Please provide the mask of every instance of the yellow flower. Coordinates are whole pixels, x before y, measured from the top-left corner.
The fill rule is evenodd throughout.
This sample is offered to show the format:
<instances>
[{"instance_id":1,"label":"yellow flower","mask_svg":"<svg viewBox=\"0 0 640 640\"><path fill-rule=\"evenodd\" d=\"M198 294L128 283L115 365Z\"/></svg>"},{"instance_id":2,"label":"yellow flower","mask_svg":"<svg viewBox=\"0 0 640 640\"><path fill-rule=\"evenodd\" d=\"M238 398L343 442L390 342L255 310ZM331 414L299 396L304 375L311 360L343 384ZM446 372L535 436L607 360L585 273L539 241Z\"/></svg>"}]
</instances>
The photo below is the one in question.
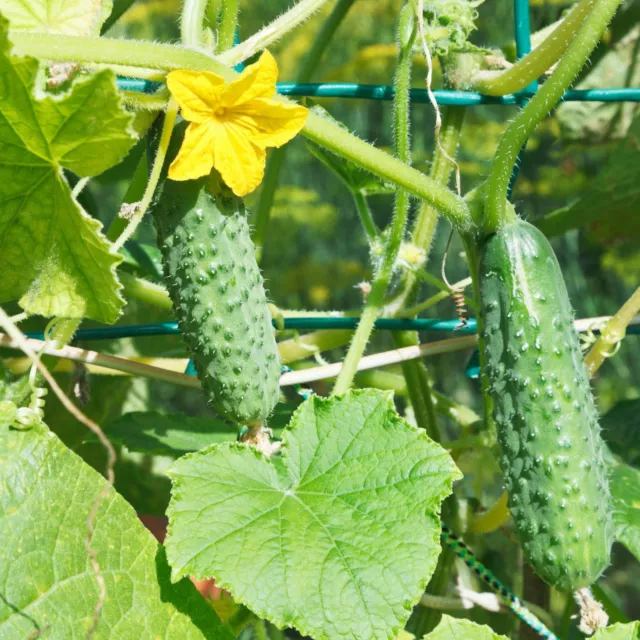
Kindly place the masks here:
<instances>
[{"instance_id":1,"label":"yellow flower","mask_svg":"<svg viewBox=\"0 0 640 640\"><path fill-rule=\"evenodd\" d=\"M190 122L179 152L169 169L168 178L177 181L195 179L208 174L213 166L220 173L224 181L236 195L243 196L253 191L263 179L267 147L280 147L292 139L304 125L309 110L301 106L281 103L273 100L278 72L276 61L266 50L256 63L247 67L236 80L228 84L219 76L210 72L174 71L168 74L167 83L170 91L180 107L183 117Z\"/></svg>"}]
</instances>

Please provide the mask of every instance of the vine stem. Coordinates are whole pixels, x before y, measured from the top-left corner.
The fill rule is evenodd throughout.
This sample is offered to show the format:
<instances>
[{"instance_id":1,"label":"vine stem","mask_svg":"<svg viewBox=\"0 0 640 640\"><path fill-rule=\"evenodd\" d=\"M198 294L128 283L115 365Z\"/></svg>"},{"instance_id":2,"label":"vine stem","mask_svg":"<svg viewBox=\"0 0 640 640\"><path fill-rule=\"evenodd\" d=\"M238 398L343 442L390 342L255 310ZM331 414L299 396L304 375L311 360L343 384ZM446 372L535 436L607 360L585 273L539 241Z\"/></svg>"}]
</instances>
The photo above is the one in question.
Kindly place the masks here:
<instances>
[{"instance_id":1,"label":"vine stem","mask_svg":"<svg viewBox=\"0 0 640 640\"><path fill-rule=\"evenodd\" d=\"M169 295L166 289L162 286L134 276L126 272L119 271L119 278L123 286L123 293L126 297L135 299L152 305L161 309L172 310L173 306Z\"/></svg>"},{"instance_id":2,"label":"vine stem","mask_svg":"<svg viewBox=\"0 0 640 640\"><path fill-rule=\"evenodd\" d=\"M201 45L203 38L203 26L208 0L183 0L183 7L181 15L181 20L180 29L182 42L186 46L196 48Z\"/></svg>"},{"instance_id":3,"label":"vine stem","mask_svg":"<svg viewBox=\"0 0 640 640\"><path fill-rule=\"evenodd\" d=\"M271 151L260 194L253 218L254 231L253 239L258 249L258 261L261 256L271 212L282 166L283 166L287 150L286 146ZM306 55L296 76L296 82L302 83L307 82L311 79L336 31L355 0L339 0L331 13L324 22L311 47Z\"/></svg>"},{"instance_id":4,"label":"vine stem","mask_svg":"<svg viewBox=\"0 0 640 640\"><path fill-rule=\"evenodd\" d=\"M580 0L571 10L555 29L545 39L541 44L507 70L496 75L491 72L481 72L471 79L472 89L487 95L499 96L518 92L540 77L559 60L576 36L586 17L592 9L596 0Z\"/></svg>"},{"instance_id":5,"label":"vine stem","mask_svg":"<svg viewBox=\"0 0 640 640\"><path fill-rule=\"evenodd\" d=\"M183 69L209 71L216 73L229 82L236 78L238 74L207 53L176 46L140 41L27 33L11 33L16 52L41 58L83 63L97 63L120 64L168 70ZM426 175L316 114L310 112L301 133L312 141L378 176L403 188L413 195L430 203L459 230L463 232L471 229L472 224L467 203L461 198ZM287 99L278 95L277 99L285 103L291 102Z\"/></svg>"},{"instance_id":6,"label":"vine stem","mask_svg":"<svg viewBox=\"0 0 640 640\"><path fill-rule=\"evenodd\" d=\"M163 124L159 145L153 165L150 177L142 199L127 226L121 234L112 245L111 251L116 254L132 236L135 232L137 228L148 209L158 184L169 145L173 128L178 112L178 105L172 98L169 103Z\"/></svg>"},{"instance_id":7,"label":"vine stem","mask_svg":"<svg viewBox=\"0 0 640 640\"><path fill-rule=\"evenodd\" d=\"M337 395L345 393L350 387L371 335L374 323L381 311L404 235L409 208L409 195L403 188L396 193L393 216L381 263L372 285L371 291L334 388L332 394ZM411 163L409 97L415 29L413 25L411 6L406 5L400 14L397 39L399 53L396 67L394 109L394 137L396 156L407 165Z\"/></svg>"},{"instance_id":8,"label":"vine stem","mask_svg":"<svg viewBox=\"0 0 640 640\"><path fill-rule=\"evenodd\" d=\"M221 51L231 48L234 42L236 32L238 17L238 0L222 0L220 22L218 31L217 46L217 50Z\"/></svg>"},{"instance_id":9,"label":"vine stem","mask_svg":"<svg viewBox=\"0 0 640 640\"><path fill-rule=\"evenodd\" d=\"M528 137L556 104L571 85L595 48L608 24L622 0L596 0L592 10L551 76L512 122L500 140L491 168L487 184L484 221L483 226L486 232L494 231L507 221L514 215L506 205L509 180L520 149Z\"/></svg>"},{"instance_id":10,"label":"vine stem","mask_svg":"<svg viewBox=\"0 0 640 640\"><path fill-rule=\"evenodd\" d=\"M287 33L309 18L325 4L328 0L300 0L295 5L265 27L241 43L219 55L221 61L231 66L238 64L274 43Z\"/></svg>"},{"instance_id":11,"label":"vine stem","mask_svg":"<svg viewBox=\"0 0 640 640\"><path fill-rule=\"evenodd\" d=\"M611 356L611 350L616 349L625 336L627 327L634 319L637 314L640 313L640 286L620 309L609 321L603 329L599 338L595 343L585 358L585 362L589 375L593 376L607 357Z\"/></svg>"}]
</instances>

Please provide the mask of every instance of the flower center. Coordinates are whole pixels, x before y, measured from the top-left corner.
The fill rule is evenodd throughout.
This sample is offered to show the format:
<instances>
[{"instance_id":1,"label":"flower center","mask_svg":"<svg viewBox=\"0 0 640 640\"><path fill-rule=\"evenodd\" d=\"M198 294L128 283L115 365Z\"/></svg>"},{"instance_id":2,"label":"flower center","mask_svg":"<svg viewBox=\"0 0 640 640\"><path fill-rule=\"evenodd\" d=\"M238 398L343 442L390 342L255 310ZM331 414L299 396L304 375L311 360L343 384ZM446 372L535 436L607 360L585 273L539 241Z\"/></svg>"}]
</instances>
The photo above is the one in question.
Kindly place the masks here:
<instances>
[{"instance_id":1,"label":"flower center","mask_svg":"<svg viewBox=\"0 0 640 640\"><path fill-rule=\"evenodd\" d=\"M217 117L221 117L225 115L226 114L226 110L225 107L219 106L214 111L214 115Z\"/></svg>"}]
</instances>

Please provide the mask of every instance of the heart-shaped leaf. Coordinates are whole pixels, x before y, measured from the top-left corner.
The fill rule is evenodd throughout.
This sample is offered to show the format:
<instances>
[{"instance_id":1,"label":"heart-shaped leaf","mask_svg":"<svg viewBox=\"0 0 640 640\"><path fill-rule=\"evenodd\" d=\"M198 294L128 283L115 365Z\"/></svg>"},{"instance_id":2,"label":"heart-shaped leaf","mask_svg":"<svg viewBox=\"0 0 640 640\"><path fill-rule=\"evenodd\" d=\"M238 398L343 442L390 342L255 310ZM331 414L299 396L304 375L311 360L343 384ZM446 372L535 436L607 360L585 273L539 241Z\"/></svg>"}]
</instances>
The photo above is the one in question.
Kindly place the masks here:
<instances>
[{"instance_id":1,"label":"heart-shaped leaf","mask_svg":"<svg viewBox=\"0 0 640 640\"><path fill-rule=\"evenodd\" d=\"M365 389L330 399L313 397L300 406L284 433L281 454L270 460L256 450L235 442L215 445L177 460L169 472L173 484L169 531L166 546L174 580L190 574L198 578L215 577L217 583L259 615L281 626L292 626L315 638L392 638L401 629L431 576L440 550L439 506L460 474L447 452L396 414L390 394Z\"/></svg>"}]
</instances>

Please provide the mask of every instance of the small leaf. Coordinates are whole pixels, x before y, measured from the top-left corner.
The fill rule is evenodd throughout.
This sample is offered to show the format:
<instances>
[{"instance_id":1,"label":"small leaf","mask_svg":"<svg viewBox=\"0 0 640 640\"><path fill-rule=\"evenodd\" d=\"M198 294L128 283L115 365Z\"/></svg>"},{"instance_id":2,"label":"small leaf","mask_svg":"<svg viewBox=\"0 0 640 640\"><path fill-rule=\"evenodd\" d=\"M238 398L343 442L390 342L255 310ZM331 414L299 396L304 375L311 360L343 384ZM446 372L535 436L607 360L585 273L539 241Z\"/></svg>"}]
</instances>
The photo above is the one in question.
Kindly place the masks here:
<instances>
[{"instance_id":1,"label":"small leaf","mask_svg":"<svg viewBox=\"0 0 640 640\"><path fill-rule=\"evenodd\" d=\"M107 426L105 432L111 441L125 445L131 451L178 457L185 453L198 451L214 443L235 440L238 432L236 428L220 419L208 417L194 417L183 414L162 415L156 412L131 412L123 415Z\"/></svg>"},{"instance_id":2,"label":"small leaf","mask_svg":"<svg viewBox=\"0 0 640 640\"><path fill-rule=\"evenodd\" d=\"M19 298L21 306L31 314L72 318L87 317L111 324L118 318L123 302L114 270L122 258L110 252L108 242L101 232L101 223L87 215L73 197L62 171L63 166L82 177L95 175L120 161L136 141L129 129L131 118L123 109L112 71L103 71L73 83L69 92L57 97L34 98L37 91L38 63L34 58L10 57L10 44L7 38L7 21L0 17L0 69L2 98L0 102L0 148L2 155L0 176L0 302Z\"/></svg>"},{"instance_id":3,"label":"small leaf","mask_svg":"<svg viewBox=\"0 0 640 640\"><path fill-rule=\"evenodd\" d=\"M636 621L629 623L618 623L597 631L592 637L592 640L640 640L640 622Z\"/></svg>"},{"instance_id":4,"label":"small leaf","mask_svg":"<svg viewBox=\"0 0 640 640\"><path fill-rule=\"evenodd\" d=\"M99 593L95 575L85 547L88 517L94 501L105 486L105 480L62 444L54 434L44 427L23 431L0 429L0 540L0 640L41 636L48 638L83 638L90 627ZM221 624L215 613L187 580L172 585L164 551L138 519L134 511L111 487L98 511L91 544L106 585L107 594L94 636L95 640L131 638L200 638L230 640L234 637Z\"/></svg>"},{"instance_id":5,"label":"small leaf","mask_svg":"<svg viewBox=\"0 0 640 640\"><path fill-rule=\"evenodd\" d=\"M640 560L640 471L626 465L618 465L611 470L610 483L613 505L613 515L616 539L622 543Z\"/></svg>"},{"instance_id":6,"label":"small leaf","mask_svg":"<svg viewBox=\"0 0 640 640\"><path fill-rule=\"evenodd\" d=\"M319 640L326 638L392 638L401 629L434 570L440 548L439 508L459 473L449 455L422 432L401 419L394 410L391 395L365 389L329 399L314 396L300 406L283 435L282 455L269 459L254 449L238 443L224 443L178 459L169 472L173 485L166 546L174 580L190 574L198 578L214 577L218 585L230 591L235 599L279 626L293 626Z\"/></svg>"},{"instance_id":7,"label":"small leaf","mask_svg":"<svg viewBox=\"0 0 640 640\"><path fill-rule=\"evenodd\" d=\"M11 21L11 30L32 32L53 33L82 36L98 35L102 25L112 11L112 0L66 0L62 3L58 0L0 0L0 12Z\"/></svg>"},{"instance_id":8,"label":"small leaf","mask_svg":"<svg viewBox=\"0 0 640 640\"><path fill-rule=\"evenodd\" d=\"M484 625L480 625L465 619L459 619L451 617L447 615L443 615L441 620L437 627L430 633L423 638L426 640L507 640L505 636L496 633L489 627Z\"/></svg>"}]
</instances>

